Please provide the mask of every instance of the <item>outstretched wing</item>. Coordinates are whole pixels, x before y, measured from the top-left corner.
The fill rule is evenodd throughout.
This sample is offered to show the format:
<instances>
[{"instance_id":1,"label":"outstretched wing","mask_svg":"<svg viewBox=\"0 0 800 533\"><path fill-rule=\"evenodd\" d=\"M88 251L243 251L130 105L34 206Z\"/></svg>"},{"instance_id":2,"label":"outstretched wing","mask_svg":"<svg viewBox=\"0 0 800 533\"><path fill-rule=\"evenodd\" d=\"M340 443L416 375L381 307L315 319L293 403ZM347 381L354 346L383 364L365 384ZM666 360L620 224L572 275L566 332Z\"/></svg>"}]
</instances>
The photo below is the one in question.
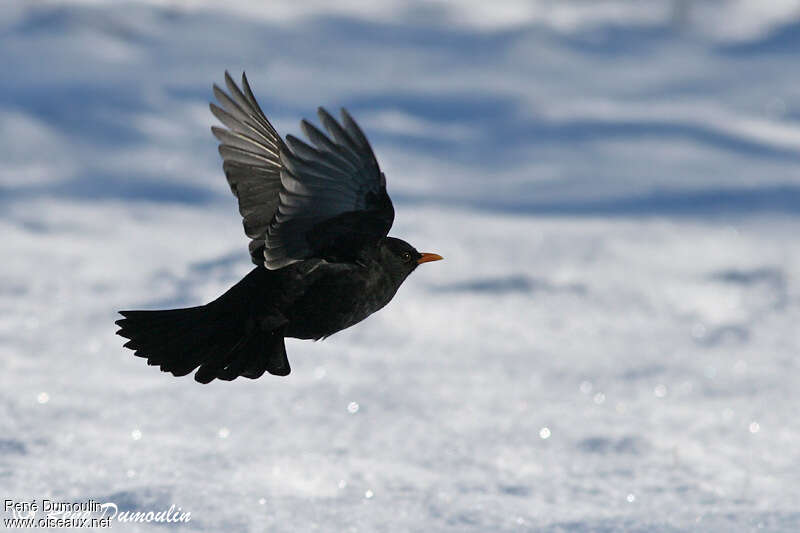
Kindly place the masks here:
<instances>
[{"instance_id":1,"label":"outstretched wing","mask_svg":"<svg viewBox=\"0 0 800 533\"><path fill-rule=\"evenodd\" d=\"M225 79L229 95L215 85L214 94L221 107L211 103L211 111L227 128L212 127L212 132L220 141L219 151L224 161L223 168L232 191L237 197L246 235L251 238L250 251L254 263L274 270L311 257L334 261L353 261L361 247L375 243L387 235L394 218L394 210L386 189L385 177L364 134L349 114L343 108L341 125L321 107L317 112L328 136L304 119L300 125L313 146L289 135L284 143L257 103L243 73L241 91L226 71Z\"/></svg>"},{"instance_id":2,"label":"outstretched wing","mask_svg":"<svg viewBox=\"0 0 800 533\"><path fill-rule=\"evenodd\" d=\"M279 151L282 165L280 173L281 186L277 211L267 230L265 256L267 269L277 269L297 261L314 257L335 261L354 260L360 247L375 243L387 235L394 218L394 210L386 189L385 177L364 134L346 110L341 110L342 124L338 123L324 108L318 108L318 117L328 133L328 136L306 120L301 121L301 128L313 146L291 135L286 138L287 149Z\"/></svg>"},{"instance_id":3,"label":"outstretched wing","mask_svg":"<svg viewBox=\"0 0 800 533\"><path fill-rule=\"evenodd\" d=\"M286 148L284 143L259 106L243 72L241 91L226 70L225 81L229 95L214 84L214 94L220 105L210 104L211 111L228 129L212 126L212 132L220 142L219 151L223 159L223 168L232 192L237 198L245 232L251 240L249 247L253 263L263 265L266 233L278 207L281 184L281 169L280 152Z\"/></svg>"}]
</instances>

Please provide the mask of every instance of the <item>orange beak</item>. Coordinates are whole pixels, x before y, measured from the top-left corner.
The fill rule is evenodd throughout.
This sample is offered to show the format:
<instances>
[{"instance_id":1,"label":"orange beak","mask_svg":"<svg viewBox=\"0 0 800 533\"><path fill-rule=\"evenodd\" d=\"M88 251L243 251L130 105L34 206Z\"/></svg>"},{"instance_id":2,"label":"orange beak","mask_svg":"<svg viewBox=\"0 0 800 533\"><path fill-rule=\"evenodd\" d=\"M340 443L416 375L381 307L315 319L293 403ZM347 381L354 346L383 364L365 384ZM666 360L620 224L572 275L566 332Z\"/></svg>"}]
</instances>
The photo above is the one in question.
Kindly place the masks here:
<instances>
[{"instance_id":1,"label":"orange beak","mask_svg":"<svg viewBox=\"0 0 800 533\"><path fill-rule=\"evenodd\" d=\"M418 264L434 261L442 260L444 258L438 254L432 253L422 253L420 258L417 261Z\"/></svg>"}]
</instances>

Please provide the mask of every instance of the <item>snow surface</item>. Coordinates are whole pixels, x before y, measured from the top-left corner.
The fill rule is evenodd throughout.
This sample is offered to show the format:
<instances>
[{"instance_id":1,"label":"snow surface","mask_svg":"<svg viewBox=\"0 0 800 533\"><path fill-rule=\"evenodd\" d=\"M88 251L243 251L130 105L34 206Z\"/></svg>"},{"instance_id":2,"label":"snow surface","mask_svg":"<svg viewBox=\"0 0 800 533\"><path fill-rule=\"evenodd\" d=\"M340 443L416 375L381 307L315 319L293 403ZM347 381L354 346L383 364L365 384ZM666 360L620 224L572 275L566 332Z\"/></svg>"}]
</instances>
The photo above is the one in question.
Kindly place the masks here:
<instances>
[{"instance_id":1,"label":"snow surface","mask_svg":"<svg viewBox=\"0 0 800 533\"><path fill-rule=\"evenodd\" d=\"M395 2L151 1L134 3L67 0L0 3L0 235L0 497L114 501L123 509L162 510L175 503L193 514L184 530L297 532L682 531L800 531L799 371L800 161L800 12L795 1ZM385 310L324 342L288 341L292 375L204 385L160 373L125 351L113 325L116 309L194 306L217 296L250 269L244 234L210 134L210 84L245 68L262 106L283 133L298 133L300 117L312 117L316 105L347 106L367 131L386 174L398 213L393 233L447 259L417 270ZM116 524L118 531L157 531L164 526Z\"/></svg>"}]
</instances>

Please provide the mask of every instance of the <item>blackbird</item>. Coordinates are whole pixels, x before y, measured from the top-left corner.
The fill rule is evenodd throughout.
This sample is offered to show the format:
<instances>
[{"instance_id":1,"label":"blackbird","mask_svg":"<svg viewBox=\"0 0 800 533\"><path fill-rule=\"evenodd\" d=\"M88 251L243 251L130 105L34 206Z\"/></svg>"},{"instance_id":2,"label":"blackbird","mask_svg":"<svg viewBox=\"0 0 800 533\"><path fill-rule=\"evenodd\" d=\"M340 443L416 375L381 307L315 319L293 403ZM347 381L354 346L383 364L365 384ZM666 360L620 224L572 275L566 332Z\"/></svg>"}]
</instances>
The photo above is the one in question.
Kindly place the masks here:
<instances>
[{"instance_id":1,"label":"blackbird","mask_svg":"<svg viewBox=\"0 0 800 533\"><path fill-rule=\"evenodd\" d=\"M130 340L123 345L155 367L179 377L198 369L194 380L206 384L215 379L232 380L239 376L256 379L266 373L282 376L290 374L284 337L319 340L358 323L387 304L410 273L423 263L443 259L437 254L419 252L407 242L387 236L394 220L394 208L386 190L386 182L366 136L344 108L339 123L321 106L317 114L328 135L307 121L300 124L311 145L289 134L284 142L258 105L244 73L239 88L226 71L227 93L214 84L213 91L219 105L210 104L211 113L228 128L212 127L213 135L219 140L224 172L237 201L255 268L222 296L205 305L180 309L149 311L121 311L118 334Z\"/></svg>"}]
</instances>

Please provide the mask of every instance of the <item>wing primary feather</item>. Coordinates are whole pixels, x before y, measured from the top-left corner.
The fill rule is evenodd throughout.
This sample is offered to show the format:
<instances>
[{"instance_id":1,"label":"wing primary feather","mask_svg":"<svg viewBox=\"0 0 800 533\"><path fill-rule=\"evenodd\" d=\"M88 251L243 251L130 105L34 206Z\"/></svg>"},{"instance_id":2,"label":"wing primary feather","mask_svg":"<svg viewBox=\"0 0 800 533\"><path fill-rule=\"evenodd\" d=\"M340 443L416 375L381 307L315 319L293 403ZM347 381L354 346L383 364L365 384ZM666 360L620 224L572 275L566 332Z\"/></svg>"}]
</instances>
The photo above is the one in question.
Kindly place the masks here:
<instances>
[{"instance_id":1,"label":"wing primary feather","mask_svg":"<svg viewBox=\"0 0 800 533\"><path fill-rule=\"evenodd\" d=\"M223 144L219 146L219 154L227 161L232 161L244 164L253 165L269 165L279 169L281 167L280 163L268 157L227 145Z\"/></svg>"},{"instance_id":2,"label":"wing primary feather","mask_svg":"<svg viewBox=\"0 0 800 533\"><path fill-rule=\"evenodd\" d=\"M271 139L258 130L255 126L241 121L230 113L213 103L210 103L210 110L215 117L232 131L245 135L253 135L267 144L273 146L276 152L280 147L278 143L280 140L279 138Z\"/></svg>"},{"instance_id":3,"label":"wing primary feather","mask_svg":"<svg viewBox=\"0 0 800 533\"><path fill-rule=\"evenodd\" d=\"M355 161L360 161L358 145L341 126L323 107L318 107L318 115L323 125L333 139L337 142L339 146L345 149L352 154Z\"/></svg>"},{"instance_id":4,"label":"wing primary feather","mask_svg":"<svg viewBox=\"0 0 800 533\"><path fill-rule=\"evenodd\" d=\"M213 92L215 97L222 105L225 110L233 117L241 123L249 126L257 131L258 127L262 127L254 117L241 108L237 102L236 102L215 84L213 87Z\"/></svg>"},{"instance_id":5,"label":"wing primary feather","mask_svg":"<svg viewBox=\"0 0 800 533\"><path fill-rule=\"evenodd\" d=\"M246 111L249 116L257 122L271 134L278 138L279 136L256 102L254 96L252 101L245 96L236 84L228 72L226 70L225 75L225 82L231 97L239 106L242 110ZM243 76L243 83L247 80Z\"/></svg>"},{"instance_id":6,"label":"wing primary feather","mask_svg":"<svg viewBox=\"0 0 800 533\"><path fill-rule=\"evenodd\" d=\"M356 154L332 142L328 137L312 124L305 120L301 120L301 128L304 133L317 148L333 157L353 172L358 172L358 159Z\"/></svg>"},{"instance_id":7,"label":"wing primary feather","mask_svg":"<svg viewBox=\"0 0 800 533\"><path fill-rule=\"evenodd\" d=\"M307 179L311 178L336 183L343 190L358 191L358 186L352 182L351 178L341 171L337 170L333 171L315 162L301 159L294 155L285 151L281 151L281 161L282 165L296 175L301 176Z\"/></svg>"},{"instance_id":8,"label":"wing primary feather","mask_svg":"<svg viewBox=\"0 0 800 533\"><path fill-rule=\"evenodd\" d=\"M311 182L298 180L292 174L287 172L286 176L282 176L282 187L289 193L317 198L328 195L339 199L337 203L341 203L341 197L345 196L349 202L355 205L359 203L355 195L348 195L346 191L337 183L333 182L317 181Z\"/></svg>"},{"instance_id":9,"label":"wing primary feather","mask_svg":"<svg viewBox=\"0 0 800 533\"><path fill-rule=\"evenodd\" d=\"M292 135L287 135L286 140L288 146L293 154L304 160L310 160L320 164L337 173L341 173L340 159L334 157L327 152L318 150L303 141Z\"/></svg>"},{"instance_id":10,"label":"wing primary feather","mask_svg":"<svg viewBox=\"0 0 800 533\"><path fill-rule=\"evenodd\" d=\"M363 132L345 108L341 108L340 112L345 130L350 136L355 141L359 144L361 148L372 154L371 146Z\"/></svg>"},{"instance_id":11,"label":"wing primary feather","mask_svg":"<svg viewBox=\"0 0 800 533\"><path fill-rule=\"evenodd\" d=\"M225 72L225 83L230 97L243 111L248 110L252 111L251 106L231 77L227 69ZM257 120L258 116L253 113L247 113Z\"/></svg>"},{"instance_id":12,"label":"wing primary feather","mask_svg":"<svg viewBox=\"0 0 800 533\"><path fill-rule=\"evenodd\" d=\"M272 155L277 159L279 154L271 147L261 143L245 135L214 126L211 129L214 136L222 143L245 150L253 150L266 152Z\"/></svg>"},{"instance_id":13,"label":"wing primary feather","mask_svg":"<svg viewBox=\"0 0 800 533\"><path fill-rule=\"evenodd\" d=\"M280 136L278 133L266 117L254 96L244 72L242 74L242 87L245 97L250 104L254 111L264 117L268 130L274 137L280 141Z\"/></svg>"}]
</instances>

